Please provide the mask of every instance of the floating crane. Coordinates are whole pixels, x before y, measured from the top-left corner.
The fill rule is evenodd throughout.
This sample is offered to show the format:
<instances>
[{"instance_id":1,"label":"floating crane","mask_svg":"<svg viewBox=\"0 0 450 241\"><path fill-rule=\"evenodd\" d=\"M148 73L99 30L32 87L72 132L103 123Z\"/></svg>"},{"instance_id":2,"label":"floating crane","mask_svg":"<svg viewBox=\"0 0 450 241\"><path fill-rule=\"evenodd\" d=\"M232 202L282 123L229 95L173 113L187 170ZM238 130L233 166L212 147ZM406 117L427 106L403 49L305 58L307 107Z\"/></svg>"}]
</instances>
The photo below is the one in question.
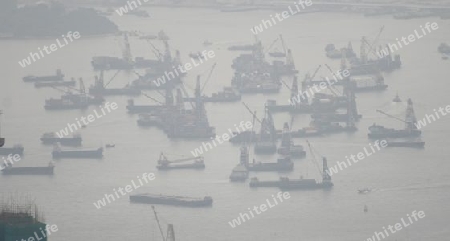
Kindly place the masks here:
<instances>
[{"instance_id":1,"label":"floating crane","mask_svg":"<svg viewBox=\"0 0 450 241\"><path fill-rule=\"evenodd\" d=\"M406 111L405 118L404 120L395 116L389 114L383 111L379 110L376 111L389 117L400 121L404 123L405 123L405 129L408 130L417 130L416 124L417 122L416 117L414 111L413 104L411 99L408 99L407 104L408 104L407 107Z\"/></svg>"}]
</instances>

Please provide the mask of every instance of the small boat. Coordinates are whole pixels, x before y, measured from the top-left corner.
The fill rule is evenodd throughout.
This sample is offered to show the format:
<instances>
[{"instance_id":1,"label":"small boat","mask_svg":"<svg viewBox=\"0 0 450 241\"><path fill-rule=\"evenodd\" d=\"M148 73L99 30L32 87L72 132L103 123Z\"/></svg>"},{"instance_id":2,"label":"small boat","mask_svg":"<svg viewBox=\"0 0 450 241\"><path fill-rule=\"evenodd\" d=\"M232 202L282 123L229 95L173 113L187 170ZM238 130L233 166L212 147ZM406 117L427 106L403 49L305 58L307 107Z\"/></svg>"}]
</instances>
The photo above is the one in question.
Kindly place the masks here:
<instances>
[{"instance_id":1,"label":"small boat","mask_svg":"<svg viewBox=\"0 0 450 241\"><path fill-rule=\"evenodd\" d=\"M213 43L207 40L206 39L203 43L204 46L209 46L213 44Z\"/></svg>"},{"instance_id":2,"label":"small boat","mask_svg":"<svg viewBox=\"0 0 450 241\"><path fill-rule=\"evenodd\" d=\"M115 147L115 144L106 144L106 148L111 148Z\"/></svg>"},{"instance_id":3,"label":"small boat","mask_svg":"<svg viewBox=\"0 0 450 241\"><path fill-rule=\"evenodd\" d=\"M393 100L393 102L400 103L398 102L402 102L402 101L399 96L398 93L397 93Z\"/></svg>"},{"instance_id":4,"label":"small boat","mask_svg":"<svg viewBox=\"0 0 450 241\"><path fill-rule=\"evenodd\" d=\"M366 194L372 191L370 190L372 189L366 188L362 188L364 189L358 189L358 193L361 194Z\"/></svg>"},{"instance_id":5,"label":"small boat","mask_svg":"<svg viewBox=\"0 0 450 241\"><path fill-rule=\"evenodd\" d=\"M191 53L190 52L189 57L193 59L199 59L197 60L201 59L205 59L205 56L200 52L196 52L198 53Z\"/></svg>"}]
</instances>

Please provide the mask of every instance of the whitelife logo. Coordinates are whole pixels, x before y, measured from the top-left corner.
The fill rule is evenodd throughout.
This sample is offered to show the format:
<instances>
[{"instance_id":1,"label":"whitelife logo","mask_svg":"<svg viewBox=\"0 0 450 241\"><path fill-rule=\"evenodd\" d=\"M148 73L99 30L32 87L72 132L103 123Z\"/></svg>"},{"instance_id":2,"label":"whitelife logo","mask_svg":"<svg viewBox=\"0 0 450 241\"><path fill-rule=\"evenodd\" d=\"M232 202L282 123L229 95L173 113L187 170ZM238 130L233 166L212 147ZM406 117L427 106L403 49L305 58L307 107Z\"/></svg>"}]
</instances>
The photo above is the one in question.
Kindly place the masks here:
<instances>
[{"instance_id":1,"label":"whitelife logo","mask_svg":"<svg viewBox=\"0 0 450 241\"><path fill-rule=\"evenodd\" d=\"M288 199L291 197L289 192L278 192L276 198L273 194L272 197L273 205L268 198L267 200L266 198L266 203L264 203L259 206L255 206L251 209L252 208L248 208L249 213L239 213L239 217L234 219L230 222L228 222L231 227L234 228L237 226L241 225L241 223L245 222L255 217L254 212L253 214L252 210L256 212L258 215L268 210L267 207L272 208L278 205L279 204L278 202L282 203L283 201Z\"/></svg>"},{"instance_id":2,"label":"whitelife logo","mask_svg":"<svg viewBox=\"0 0 450 241\"><path fill-rule=\"evenodd\" d=\"M401 224L400 222L395 224L396 225L388 225L388 228L384 227L382 232L374 232L374 234L371 238L367 238L366 241L379 241L388 237L389 237L389 234L388 229L392 235L393 234L400 230L409 226L420 219L424 218L426 216L425 215L424 211L419 211L418 213L415 209L411 214L411 217L408 213L407 216L408 220L406 222L404 218L401 218ZM414 217L414 222L413 220Z\"/></svg>"},{"instance_id":3,"label":"whitelife logo","mask_svg":"<svg viewBox=\"0 0 450 241\"><path fill-rule=\"evenodd\" d=\"M439 112L434 109L433 108L434 114L430 115L426 114L424 118L420 120L417 121L417 123L415 123L416 128L420 130L421 128L426 126L429 124L438 120L442 117L445 116L450 113L450 105L447 105L445 108L445 113L443 107L440 107L438 108ZM440 113L441 115L438 114Z\"/></svg>"},{"instance_id":4,"label":"whitelife logo","mask_svg":"<svg viewBox=\"0 0 450 241\"><path fill-rule=\"evenodd\" d=\"M195 157L201 156L203 153L207 151L212 149L214 144L214 147L217 147L216 139L219 144L225 143L224 142L224 141L228 141L229 139L234 137L238 134L253 127L253 124L249 121L248 121L244 123L244 121L241 121L239 125L240 129L236 124L234 126L236 130L236 134L232 132L231 128L227 129L230 134L226 133L224 133L220 136L221 135L218 135L214 138L210 138L213 140L210 142L202 142L202 146L201 146L197 148L193 151L191 151L191 154ZM223 141L221 141L222 137Z\"/></svg>"},{"instance_id":5,"label":"whitelife logo","mask_svg":"<svg viewBox=\"0 0 450 241\"><path fill-rule=\"evenodd\" d=\"M68 123L66 127L58 132L56 132L56 135L60 138L62 138L76 131L83 126L82 125L81 123L82 122L85 125L87 125L104 116L108 113L109 113L113 110L117 110L118 106L116 102L111 102L113 103L106 102L104 106L104 108L102 106L98 106L101 108L101 113L104 115L100 115L95 109L94 112L95 116L92 114L88 115L87 118L83 116L81 118L80 117L81 121L77 119L79 118L75 118L76 123ZM107 108L107 112L103 109Z\"/></svg>"},{"instance_id":6,"label":"whitelife logo","mask_svg":"<svg viewBox=\"0 0 450 241\"><path fill-rule=\"evenodd\" d=\"M66 36L62 34L64 44L58 39L56 39L56 44L52 44L49 46L45 45L42 50L39 46L38 51L38 53L36 53L30 52L29 56L21 61L18 62L21 67L24 68L30 65L31 65L32 61L35 62L40 59L45 57L44 52L48 55L67 45L75 40L79 39L81 37L80 33L76 31L72 33L73 32L69 31ZM67 37L70 41L70 42L65 38Z\"/></svg>"},{"instance_id":7,"label":"whitelife logo","mask_svg":"<svg viewBox=\"0 0 450 241\"><path fill-rule=\"evenodd\" d=\"M381 149L387 147L387 141L385 140L378 140L376 141L375 141L373 147L371 142L369 144L371 152L367 150L366 146L363 148L364 152L360 152L356 155L350 155L350 160L348 156L345 156L347 163L345 162L337 162L337 165L335 165L327 170L326 171L329 176L331 176L334 174L339 172L339 168L342 172L342 170L347 168L351 166L353 161L353 164L365 159L366 158L372 155L378 151L381 151Z\"/></svg>"},{"instance_id":8,"label":"whitelife logo","mask_svg":"<svg viewBox=\"0 0 450 241\"><path fill-rule=\"evenodd\" d=\"M414 30L414 34L411 34L407 37L401 36L401 41L397 38L396 37L397 44L388 44L388 47L384 48L377 52L378 57L381 58L388 56L389 54L394 52L394 48L396 52L397 51L402 48L403 48L402 43L406 46L425 36L433 30L437 30L439 27L437 23L435 22L432 23L428 22L425 25L425 29L420 25L421 30L423 34L424 35L420 35L420 33L416 30ZM427 31L424 30L426 29Z\"/></svg>"},{"instance_id":9,"label":"whitelife logo","mask_svg":"<svg viewBox=\"0 0 450 241\"><path fill-rule=\"evenodd\" d=\"M305 0L307 1L299 0L298 2L294 2L296 11L290 6L288 7L289 13L288 11L284 11L280 14L281 13L277 13L275 14L276 20L271 14L270 16L270 20L262 20L260 24L250 29L253 34L255 35L260 33L272 26L277 24L276 18L277 19L279 23L280 22L300 12L306 8L307 6L311 6L313 4L311 0Z\"/></svg>"},{"instance_id":10,"label":"whitelife logo","mask_svg":"<svg viewBox=\"0 0 450 241\"><path fill-rule=\"evenodd\" d=\"M199 63L196 62L195 59L191 58L192 65L191 63L186 63L182 66L183 65L178 65L177 67L173 66L173 70L169 71L170 72L165 71L163 75L159 77L155 80L153 80L153 83L158 87L175 78L180 76L180 74L178 70L183 74L190 70L194 67L196 67L210 59L215 57L215 52L211 50L208 51L204 50L201 55L204 58L199 58Z\"/></svg>"},{"instance_id":11,"label":"whitelife logo","mask_svg":"<svg viewBox=\"0 0 450 241\"><path fill-rule=\"evenodd\" d=\"M137 176L138 180L138 181L140 185L136 185L135 181L133 179L131 182L132 185L128 185L123 188L121 187L118 188L119 193L117 191L115 188L113 189L115 196L112 194L106 194L104 195L105 197L93 203L96 208L99 209L106 206L107 204L112 202L116 200L116 198L118 199L122 196L124 196L128 193L132 192L132 191L137 189L145 184L147 184L151 181L155 179L155 174L153 173L144 173L141 178L145 180L143 182L140 177L141 176ZM126 193L123 190L125 189ZM119 196L120 192L121 196Z\"/></svg>"},{"instance_id":12,"label":"whitelife logo","mask_svg":"<svg viewBox=\"0 0 450 241\"><path fill-rule=\"evenodd\" d=\"M130 11L134 10L139 7L143 5L143 3L141 2L147 3L150 0L142 0L137 0L135 1L127 1L127 4L125 6L121 7L120 8L115 10L116 12L119 16L123 16L123 15L128 13Z\"/></svg>"}]
</instances>

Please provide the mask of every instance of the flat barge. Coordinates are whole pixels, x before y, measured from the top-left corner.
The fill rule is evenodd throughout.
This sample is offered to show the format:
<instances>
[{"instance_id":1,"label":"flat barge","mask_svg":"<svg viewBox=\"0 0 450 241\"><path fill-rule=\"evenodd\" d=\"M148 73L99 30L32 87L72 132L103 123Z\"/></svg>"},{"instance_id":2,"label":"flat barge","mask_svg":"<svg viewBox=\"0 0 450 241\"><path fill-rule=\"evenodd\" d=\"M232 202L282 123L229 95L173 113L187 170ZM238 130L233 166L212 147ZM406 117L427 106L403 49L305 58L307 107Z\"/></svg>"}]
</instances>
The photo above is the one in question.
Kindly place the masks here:
<instances>
[{"instance_id":1,"label":"flat barge","mask_svg":"<svg viewBox=\"0 0 450 241\"><path fill-rule=\"evenodd\" d=\"M58 148L54 148L56 149L52 152L52 156L54 159L69 158L76 158L85 159L94 158L94 159L98 158L98 159L103 157L103 149L101 146L100 148L93 150L62 150Z\"/></svg>"},{"instance_id":2,"label":"flat barge","mask_svg":"<svg viewBox=\"0 0 450 241\"><path fill-rule=\"evenodd\" d=\"M155 194L146 193L142 194L130 195L130 202L139 203L154 204L171 205L175 206L196 207L205 207L212 206L213 200L211 196L206 196L203 198L198 198L179 196L168 196L159 194L159 195Z\"/></svg>"}]
</instances>

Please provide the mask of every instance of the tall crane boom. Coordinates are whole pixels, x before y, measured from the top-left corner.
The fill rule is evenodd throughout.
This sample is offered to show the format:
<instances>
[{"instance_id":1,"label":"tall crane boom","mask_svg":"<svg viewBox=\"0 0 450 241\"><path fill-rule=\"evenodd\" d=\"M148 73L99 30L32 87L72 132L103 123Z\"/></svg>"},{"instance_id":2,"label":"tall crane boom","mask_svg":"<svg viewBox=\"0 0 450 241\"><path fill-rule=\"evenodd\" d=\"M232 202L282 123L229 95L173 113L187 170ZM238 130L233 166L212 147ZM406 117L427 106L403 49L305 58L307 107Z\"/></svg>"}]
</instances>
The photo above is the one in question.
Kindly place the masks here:
<instances>
[{"instance_id":1,"label":"tall crane boom","mask_svg":"<svg viewBox=\"0 0 450 241\"><path fill-rule=\"evenodd\" d=\"M399 118L389 114L383 111L379 110L376 111L387 116L393 118L402 122L407 123L405 120Z\"/></svg>"},{"instance_id":2,"label":"tall crane boom","mask_svg":"<svg viewBox=\"0 0 450 241\"><path fill-rule=\"evenodd\" d=\"M163 241L166 241L166 236L165 238L164 233L160 224L159 218L158 217L154 206L153 205L151 206L155 216L160 232L163 239Z\"/></svg>"}]
</instances>

